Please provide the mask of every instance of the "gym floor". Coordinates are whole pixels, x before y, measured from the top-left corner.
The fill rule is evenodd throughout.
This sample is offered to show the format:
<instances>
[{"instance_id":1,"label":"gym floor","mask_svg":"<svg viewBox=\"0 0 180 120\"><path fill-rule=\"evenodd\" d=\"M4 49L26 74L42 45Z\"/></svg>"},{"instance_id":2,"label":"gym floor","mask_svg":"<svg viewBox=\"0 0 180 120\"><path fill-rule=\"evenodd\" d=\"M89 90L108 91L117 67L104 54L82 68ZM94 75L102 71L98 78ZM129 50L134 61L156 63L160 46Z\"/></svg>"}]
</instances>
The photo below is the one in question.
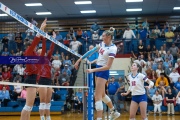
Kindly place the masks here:
<instances>
[{"instance_id":1,"label":"gym floor","mask_svg":"<svg viewBox=\"0 0 180 120\"><path fill-rule=\"evenodd\" d=\"M51 118L53 120L83 120L83 114L81 113L74 113L68 112L70 113L65 113L61 115L52 115ZM164 114L161 116L154 116L154 114L150 114L148 117L149 120L180 120L180 114L179 114L172 116L168 116L165 114ZM20 116L0 116L0 120L20 120ZM129 114L127 113L122 113L120 118L116 120L129 120ZM38 115L33 116L35 115L31 116L31 120L38 120L40 119ZM141 120L140 115L137 115L136 120ZM102 120L107 120L107 118L108 118L106 113L105 112L104 117L105 119Z\"/></svg>"}]
</instances>

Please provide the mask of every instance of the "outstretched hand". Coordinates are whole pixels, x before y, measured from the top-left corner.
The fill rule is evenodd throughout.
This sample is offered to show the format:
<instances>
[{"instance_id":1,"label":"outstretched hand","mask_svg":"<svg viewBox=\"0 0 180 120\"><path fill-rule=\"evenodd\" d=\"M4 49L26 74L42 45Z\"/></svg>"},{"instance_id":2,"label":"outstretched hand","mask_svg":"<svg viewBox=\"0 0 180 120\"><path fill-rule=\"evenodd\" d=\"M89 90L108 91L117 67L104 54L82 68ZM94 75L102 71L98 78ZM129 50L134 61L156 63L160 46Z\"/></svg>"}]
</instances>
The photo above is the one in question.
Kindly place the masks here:
<instances>
[{"instance_id":1,"label":"outstretched hand","mask_svg":"<svg viewBox=\"0 0 180 120\"><path fill-rule=\"evenodd\" d=\"M47 17L42 23L40 28L43 32L45 28L47 24L46 25L47 19Z\"/></svg>"},{"instance_id":2,"label":"outstretched hand","mask_svg":"<svg viewBox=\"0 0 180 120\"><path fill-rule=\"evenodd\" d=\"M87 69L86 72L89 73L93 73L95 71L92 69Z\"/></svg>"},{"instance_id":3,"label":"outstretched hand","mask_svg":"<svg viewBox=\"0 0 180 120\"><path fill-rule=\"evenodd\" d=\"M51 37L56 38L56 34L53 30L53 36Z\"/></svg>"}]
</instances>

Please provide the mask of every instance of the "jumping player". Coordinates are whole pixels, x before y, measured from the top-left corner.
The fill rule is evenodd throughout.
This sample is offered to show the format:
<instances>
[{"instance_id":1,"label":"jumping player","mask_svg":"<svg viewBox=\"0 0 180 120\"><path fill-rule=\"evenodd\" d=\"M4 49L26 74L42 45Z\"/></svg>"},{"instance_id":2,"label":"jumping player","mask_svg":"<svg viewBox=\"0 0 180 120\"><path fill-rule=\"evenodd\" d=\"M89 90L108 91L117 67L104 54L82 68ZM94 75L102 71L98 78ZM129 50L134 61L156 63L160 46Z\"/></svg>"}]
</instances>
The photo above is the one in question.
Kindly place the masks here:
<instances>
[{"instance_id":1,"label":"jumping player","mask_svg":"<svg viewBox=\"0 0 180 120\"><path fill-rule=\"evenodd\" d=\"M141 72L141 66L137 63L133 63L131 69L132 75L131 73L128 77L129 82L130 80L130 86L127 92L125 93L121 93L122 96L127 96L131 91L132 95L132 99L130 107L130 120L135 120L136 113L138 109L139 105L140 106L141 116L142 120L148 120L146 113L147 107L147 97L145 93L144 82L146 82L150 85L146 87L149 88L150 88L154 86L154 83L145 76L144 74L138 72Z\"/></svg>"},{"instance_id":2,"label":"jumping player","mask_svg":"<svg viewBox=\"0 0 180 120\"><path fill-rule=\"evenodd\" d=\"M99 56L97 60L97 64L96 68L92 69L87 69L87 72L90 73L96 72L96 76L95 80L96 84L95 101L95 107L97 111L97 120L102 120L103 106L102 100L105 104L107 104L110 109L111 112L110 113L111 119L113 120L117 119L120 115L115 109L110 98L105 94L105 85L107 81L109 78L109 70L112 64L115 57L117 50L117 46L112 43L112 39L114 31L111 28L110 30L104 31L102 36L103 42L98 45L100 46L95 47L91 50L86 53L79 59L77 61L75 64L75 68L78 69L78 64L79 66L80 61L86 58L90 55L97 51L99 51Z\"/></svg>"},{"instance_id":3,"label":"jumping player","mask_svg":"<svg viewBox=\"0 0 180 120\"><path fill-rule=\"evenodd\" d=\"M40 118L41 120L45 120L44 114L46 114L46 120L51 120L50 114L50 110L52 93L52 88L41 87L39 88L40 104L39 108ZM48 52L46 57L45 58L45 64L41 64L39 70L39 77L40 75L39 84L42 85L52 85L51 74L51 63L50 61L52 54L53 53L55 44L52 41L50 48L50 50ZM42 52L40 49L39 53L41 53L41 56L45 56L46 47L46 43L44 39L42 45ZM54 31L53 34L53 38L56 38L56 35Z\"/></svg>"},{"instance_id":4,"label":"jumping player","mask_svg":"<svg viewBox=\"0 0 180 120\"><path fill-rule=\"evenodd\" d=\"M21 117L20 120L30 120L30 113L31 113L35 98L36 94L36 88L32 86L33 87L28 87L26 88L27 94L26 99L26 103L21 113ZM36 84L36 82L38 71L38 65L36 64L26 64L26 66L25 73L27 77L26 76L25 83L28 84ZM40 41L42 37L41 36L37 34L37 35L34 39L32 43L27 49L28 50L26 50L24 55L27 56L39 56L36 53L36 47ZM46 23L47 19L45 19L41 25L42 26L40 28L43 32L46 26Z\"/></svg>"}]
</instances>

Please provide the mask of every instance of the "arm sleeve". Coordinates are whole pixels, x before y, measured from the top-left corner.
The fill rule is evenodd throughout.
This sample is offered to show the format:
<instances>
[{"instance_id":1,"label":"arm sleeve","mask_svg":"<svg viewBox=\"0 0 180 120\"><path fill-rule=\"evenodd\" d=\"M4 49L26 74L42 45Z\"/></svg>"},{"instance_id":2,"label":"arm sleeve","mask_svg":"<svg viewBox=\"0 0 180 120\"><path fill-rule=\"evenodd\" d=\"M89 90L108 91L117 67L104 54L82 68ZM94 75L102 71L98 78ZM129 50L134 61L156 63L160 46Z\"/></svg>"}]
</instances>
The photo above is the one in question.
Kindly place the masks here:
<instances>
[{"instance_id":1,"label":"arm sleeve","mask_svg":"<svg viewBox=\"0 0 180 120\"><path fill-rule=\"evenodd\" d=\"M100 48L98 47L94 47L94 48L87 52L82 56L82 59L85 59L86 58L95 52Z\"/></svg>"},{"instance_id":2,"label":"arm sleeve","mask_svg":"<svg viewBox=\"0 0 180 120\"><path fill-rule=\"evenodd\" d=\"M142 80L146 82L148 81L147 75L146 77L143 73L142 75Z\"/></svg>"},{"instance_id":3,"label":"arm sleeve","mask_svg":"<svg viewBox=\"0 0 180 120\"><path fill-rule=\"evenodd\" d=\"M44 37L42 40L42 51L40 56L44 56L46 51L46 42Z\"/></svg>"},{"instance_id":4,"label":"arm sleeve","mask_svg":"<svg viewBox=\"0 0 180 120\"><path fill-rule=\"evenodd\" d=\"M25 53L25 55L31 55L34 50L35 47L37 46L41 39L39 38L41 37L35 37L32 43L28 48Z\"/></svg>"},{"instance_id":5,"label":"arm sleeve","mask_svg":"<svg viewBox=\"0 0 180 120\"><path fill-rule=\"evenodd\" d=\"M117 48L114 48L110 50L109 57L115 58L117 52Z\"/></svg>"},{"instance_id":6,"label":"arm sleeve","mask_svg":"<svg viewBox=\"0 0 180 120\"><path fill-rule=\"evenodd\" d=\"M52 42L50 48L49 53L48 51L47 57L50 59L54 50L55 43Z\"/></svg>"}]
</instances>

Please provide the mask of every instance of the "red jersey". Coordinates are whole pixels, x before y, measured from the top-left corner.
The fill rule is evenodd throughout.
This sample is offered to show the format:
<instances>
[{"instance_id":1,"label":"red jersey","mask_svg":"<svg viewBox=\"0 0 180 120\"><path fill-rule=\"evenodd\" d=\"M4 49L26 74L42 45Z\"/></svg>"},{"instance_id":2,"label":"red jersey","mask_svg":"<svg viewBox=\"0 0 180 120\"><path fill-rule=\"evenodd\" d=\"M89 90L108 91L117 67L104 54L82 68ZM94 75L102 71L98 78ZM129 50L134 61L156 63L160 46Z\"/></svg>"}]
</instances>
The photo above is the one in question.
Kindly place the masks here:
<instances>
[{"instance_id":1,"label":"red jersey","mask_svg":"<svg viewBox=\"0 0 180 120\"><path fill-rule=\"evenodd\" d=\"M35 53L37 52L34 52L35 47L37 46L41 39L40 37L35 37L32 43L27 49L24 54L26 56L39 56ZM25 72L25 76L26 75L38 74L38 65L36 64L26 64L26 68L24 72Z\"/></svg>"},{"instance_id":2,"label":"red jersey","mask_svg":"<svg viewBox=\"0 0 180 120\"><path fill-rule=\"evenodd\" d=\"M52 66L50 61L52 54L53 53L55 44L52 42L50 48L50 50L48 52L46 57L45 58L45 63L47 64L41 64L40 67L39 76L42 77L48 78L51 79L51 68ZM44 56L45 55L46 47L45 41L43 39L44 46L42 45L42 54L40 55ZM44 50L43 48L44 47Z\"/></svg>"},{"instance_id":3,"label":"red jersey","mask_svg":"<svg viewBox=\"0 0 180 120\"><path fill-rule=\"evenodd\" d=\"M10 80L11 76L10 72L8 71L6 72L2 72L2 79L5 80Z\"/></svg>"}]
</instances>

